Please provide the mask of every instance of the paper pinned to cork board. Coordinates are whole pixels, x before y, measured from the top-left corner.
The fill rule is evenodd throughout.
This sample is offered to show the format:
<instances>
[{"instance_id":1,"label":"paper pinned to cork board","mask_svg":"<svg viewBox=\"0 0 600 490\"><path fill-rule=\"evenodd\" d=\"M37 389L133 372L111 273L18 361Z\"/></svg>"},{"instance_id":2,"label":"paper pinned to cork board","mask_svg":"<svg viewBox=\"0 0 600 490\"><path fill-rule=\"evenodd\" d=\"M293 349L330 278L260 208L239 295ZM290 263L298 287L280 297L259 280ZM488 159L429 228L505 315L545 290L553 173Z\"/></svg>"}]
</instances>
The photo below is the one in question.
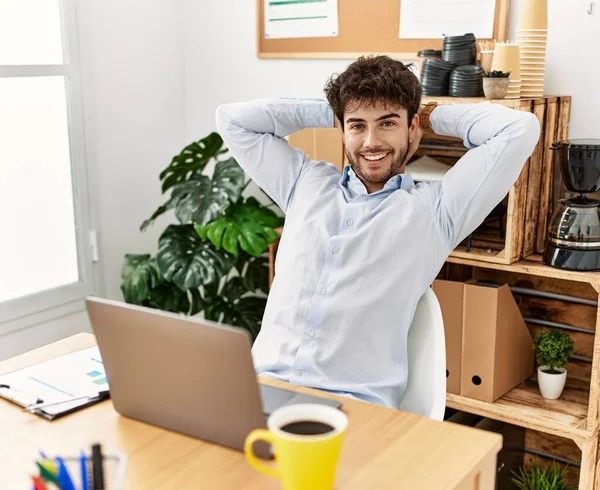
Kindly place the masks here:
<instances>
[{"instance_id":1,"label":"paper pinned to cork board","mask_svg":"<svg viewBox=\"0 0 600 490\"><path fill-rule=\"evenodd\" d=\"M338 16L338 0L264 0L264 30L266 39L325 37L331 37L338 36L339 31Z\"/></svg>"},{"instance_id":2,"label":"paper pinned to cork board","mask_svg":"<svg viewBox=\"0 0 600 490\"><path fill-rule=\"evenodd\" d=\"M438 39L446 36L461 35L472 33L479 39L489 39L493 38L495 10L495 0L400 0L400 12L399 39Z\"/></svg>"}]
</instances>

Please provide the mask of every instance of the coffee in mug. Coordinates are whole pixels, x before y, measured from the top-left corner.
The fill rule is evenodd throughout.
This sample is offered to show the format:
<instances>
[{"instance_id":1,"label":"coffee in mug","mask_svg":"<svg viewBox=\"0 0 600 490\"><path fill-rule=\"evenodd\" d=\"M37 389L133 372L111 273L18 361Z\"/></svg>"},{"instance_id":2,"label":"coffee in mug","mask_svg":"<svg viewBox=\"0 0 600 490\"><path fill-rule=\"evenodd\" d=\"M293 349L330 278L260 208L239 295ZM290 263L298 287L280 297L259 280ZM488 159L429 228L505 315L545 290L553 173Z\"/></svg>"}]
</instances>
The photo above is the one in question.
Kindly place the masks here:
<instances>
[{"instance_id":1,"label":"coffee in mug","mask_svg":"<svg viewBox=\"0 0 600 490\"><path fill-rule=\"evenodd\" d=\"M297 404L283 407L273 412L267 422L268 430L258 429L251 432L246 439L244 448L247 459L260 472L281 479L283 490L332 490L334 486L335 476L343 439L348 422L345 413L330 406L315 404ZM256 441L266 441L272 445L276 463L275 468L262 464L253 452L252 447Z\"/></svg>"}]
</instances>

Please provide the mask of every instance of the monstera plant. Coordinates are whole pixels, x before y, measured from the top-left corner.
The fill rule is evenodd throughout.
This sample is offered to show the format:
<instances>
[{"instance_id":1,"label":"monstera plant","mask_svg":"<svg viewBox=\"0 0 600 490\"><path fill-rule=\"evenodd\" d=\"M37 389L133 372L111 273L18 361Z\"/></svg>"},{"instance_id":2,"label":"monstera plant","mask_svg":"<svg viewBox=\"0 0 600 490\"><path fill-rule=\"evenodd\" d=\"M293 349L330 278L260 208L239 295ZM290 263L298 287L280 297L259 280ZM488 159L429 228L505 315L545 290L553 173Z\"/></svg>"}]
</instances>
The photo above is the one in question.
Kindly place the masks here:
<instances>
[{"instance_id":1,"label":"monstera plant","mask_svg":"<svg viewBox=\"0 0 600 490\"><path fill-rule=\"evenodd\" d=\"M157 256L127 254L123 265L121 289L126 302L194 316L203 311L205 318L246 328L254 338L258 333L265 306L268 287L268 261L266 254L269 244L277 239L276 228L282 225L282 218L253 197L245 197L243 193L250 181L233 157L222 159L227 151L220 136L214 132L184 148L161 173L162 193L170 196L141 226L141 231L145 230L161 215L172 210L179 223L169 225L159 237ZM205 172L207 165L215 161L214 171L211 178Z\"/></svg>"}]
</instances>

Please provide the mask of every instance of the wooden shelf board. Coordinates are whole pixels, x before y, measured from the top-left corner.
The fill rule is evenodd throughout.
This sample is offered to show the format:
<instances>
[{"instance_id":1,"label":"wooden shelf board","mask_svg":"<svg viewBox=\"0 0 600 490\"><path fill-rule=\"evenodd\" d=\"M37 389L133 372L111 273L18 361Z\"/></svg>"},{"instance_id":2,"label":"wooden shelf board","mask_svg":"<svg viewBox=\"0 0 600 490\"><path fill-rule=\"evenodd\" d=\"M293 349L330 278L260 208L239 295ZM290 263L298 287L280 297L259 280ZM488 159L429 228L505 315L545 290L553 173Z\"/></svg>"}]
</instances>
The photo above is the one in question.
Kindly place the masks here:
<instances>
[{"instance_id":1,"label":"wooden shelf board","mask_svg":"<svg viewBox=\"0 0 600 490\"><path fill-rule=\"evenodd\" d=\"M493 268L493 265L505 266L509 266L510 259L504 257L504 249L498 250L490 249L486 248L484 249L473 246L469 252L466 251L466 247L463 245L458 245L452 252L446 261L459 263L473 262L466 265L478 265Z\"/></svg>"},{"instance_id":2,"label":"wooden shelf board","mask_svg":"<svg viewBox=\"0 0 600 490\"><path fill-rule=\"evenodd\" d=\"M486 261L484 264L482 260L452 256L448 257L447 262L491 269L501 270L518 273L562 279L577 282L581 282L593 284L600 284L600 272L590 272L572 271L551 267L543 263L541 255L531 255L524 259L520 260L511 264L504 264Z\"/></svg>"},{"instance_id":3,"label":"wooden shelf board","mask_svg":"<svg viewBox=\"0 0 600 490\"><path fill-rule=\"evenodd\" d=\"M569 379L560 400L546 400L541 397L536 380L530 379L515 388L493 403L486 402L451 393L447 393L447 407L460 410L531 429L568 438L578 438L589 439L593 436L593 432L585 428L588 408L589 390L589 384L579 380Z\"/></svg>"},{"instance_id":4,"label":"wooden shelf board","mask_svg":"<svg viewBox=\"0 0 600 490\"><path fill-rule=\"evenodd\" d=\"M531 99L527 98L519 99L521 98L513 99L499 99L489 100L484 97L461 97L439 96L422 96L422 103L425 104L431 102L436 102L440 105L470 104L475 104L487 101L506 106L506 107L518 109L521 105L523 101L530 101Z\"/></svg>"}]
</instances>

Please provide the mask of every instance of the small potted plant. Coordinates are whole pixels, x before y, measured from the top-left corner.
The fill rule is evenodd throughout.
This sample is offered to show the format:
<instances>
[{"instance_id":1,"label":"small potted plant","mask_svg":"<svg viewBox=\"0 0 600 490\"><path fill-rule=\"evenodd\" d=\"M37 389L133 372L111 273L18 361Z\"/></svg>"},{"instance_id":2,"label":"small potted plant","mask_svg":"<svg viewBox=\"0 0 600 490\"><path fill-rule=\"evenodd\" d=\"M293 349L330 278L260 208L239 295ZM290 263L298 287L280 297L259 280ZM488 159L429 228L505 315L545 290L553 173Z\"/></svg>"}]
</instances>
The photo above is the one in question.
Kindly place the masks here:
<instances>
[{"instance_id":1,"label":"small potted plant","mask_svg":"<svg viewBox=\"0 0 600 490\"><path fill-rule=\"evenodd\" d=\"M555 399L559 398L563 390L565 384L567 372L564 366L568 363L574 351L574 341L568 334L557 329L552 329L541 333L537 335L534 341L534 347L538 364L538 383L542 396L547 399Z\"/></svg>"},{"instance_id":2,"label":"small potted plant","mask_svg":"<svg viewBox=\"0 0 600 490\"><path fill-rule=\"evenodd\" d=\"M484 74L483 83L484 96L489 99L501 99L505 97L507 93L510 81L509 77L511 72L505 72L498 70L494 70Z\"/></svg>"},{"instance_id":3,"label":"small potted plant","mask_svg":"<svg viewBox=\"0 0 600 490\"><path fill-rule=\"evenodd\" d=\"M534 466L531 470L525 470L522 466L518 472L513 471L512 483L514 483L519 490L576 490L567 486L566 479L568 468L563 467L556 463L553 463L543 468L539 464Z\"/></svg>"}]
</instances>

